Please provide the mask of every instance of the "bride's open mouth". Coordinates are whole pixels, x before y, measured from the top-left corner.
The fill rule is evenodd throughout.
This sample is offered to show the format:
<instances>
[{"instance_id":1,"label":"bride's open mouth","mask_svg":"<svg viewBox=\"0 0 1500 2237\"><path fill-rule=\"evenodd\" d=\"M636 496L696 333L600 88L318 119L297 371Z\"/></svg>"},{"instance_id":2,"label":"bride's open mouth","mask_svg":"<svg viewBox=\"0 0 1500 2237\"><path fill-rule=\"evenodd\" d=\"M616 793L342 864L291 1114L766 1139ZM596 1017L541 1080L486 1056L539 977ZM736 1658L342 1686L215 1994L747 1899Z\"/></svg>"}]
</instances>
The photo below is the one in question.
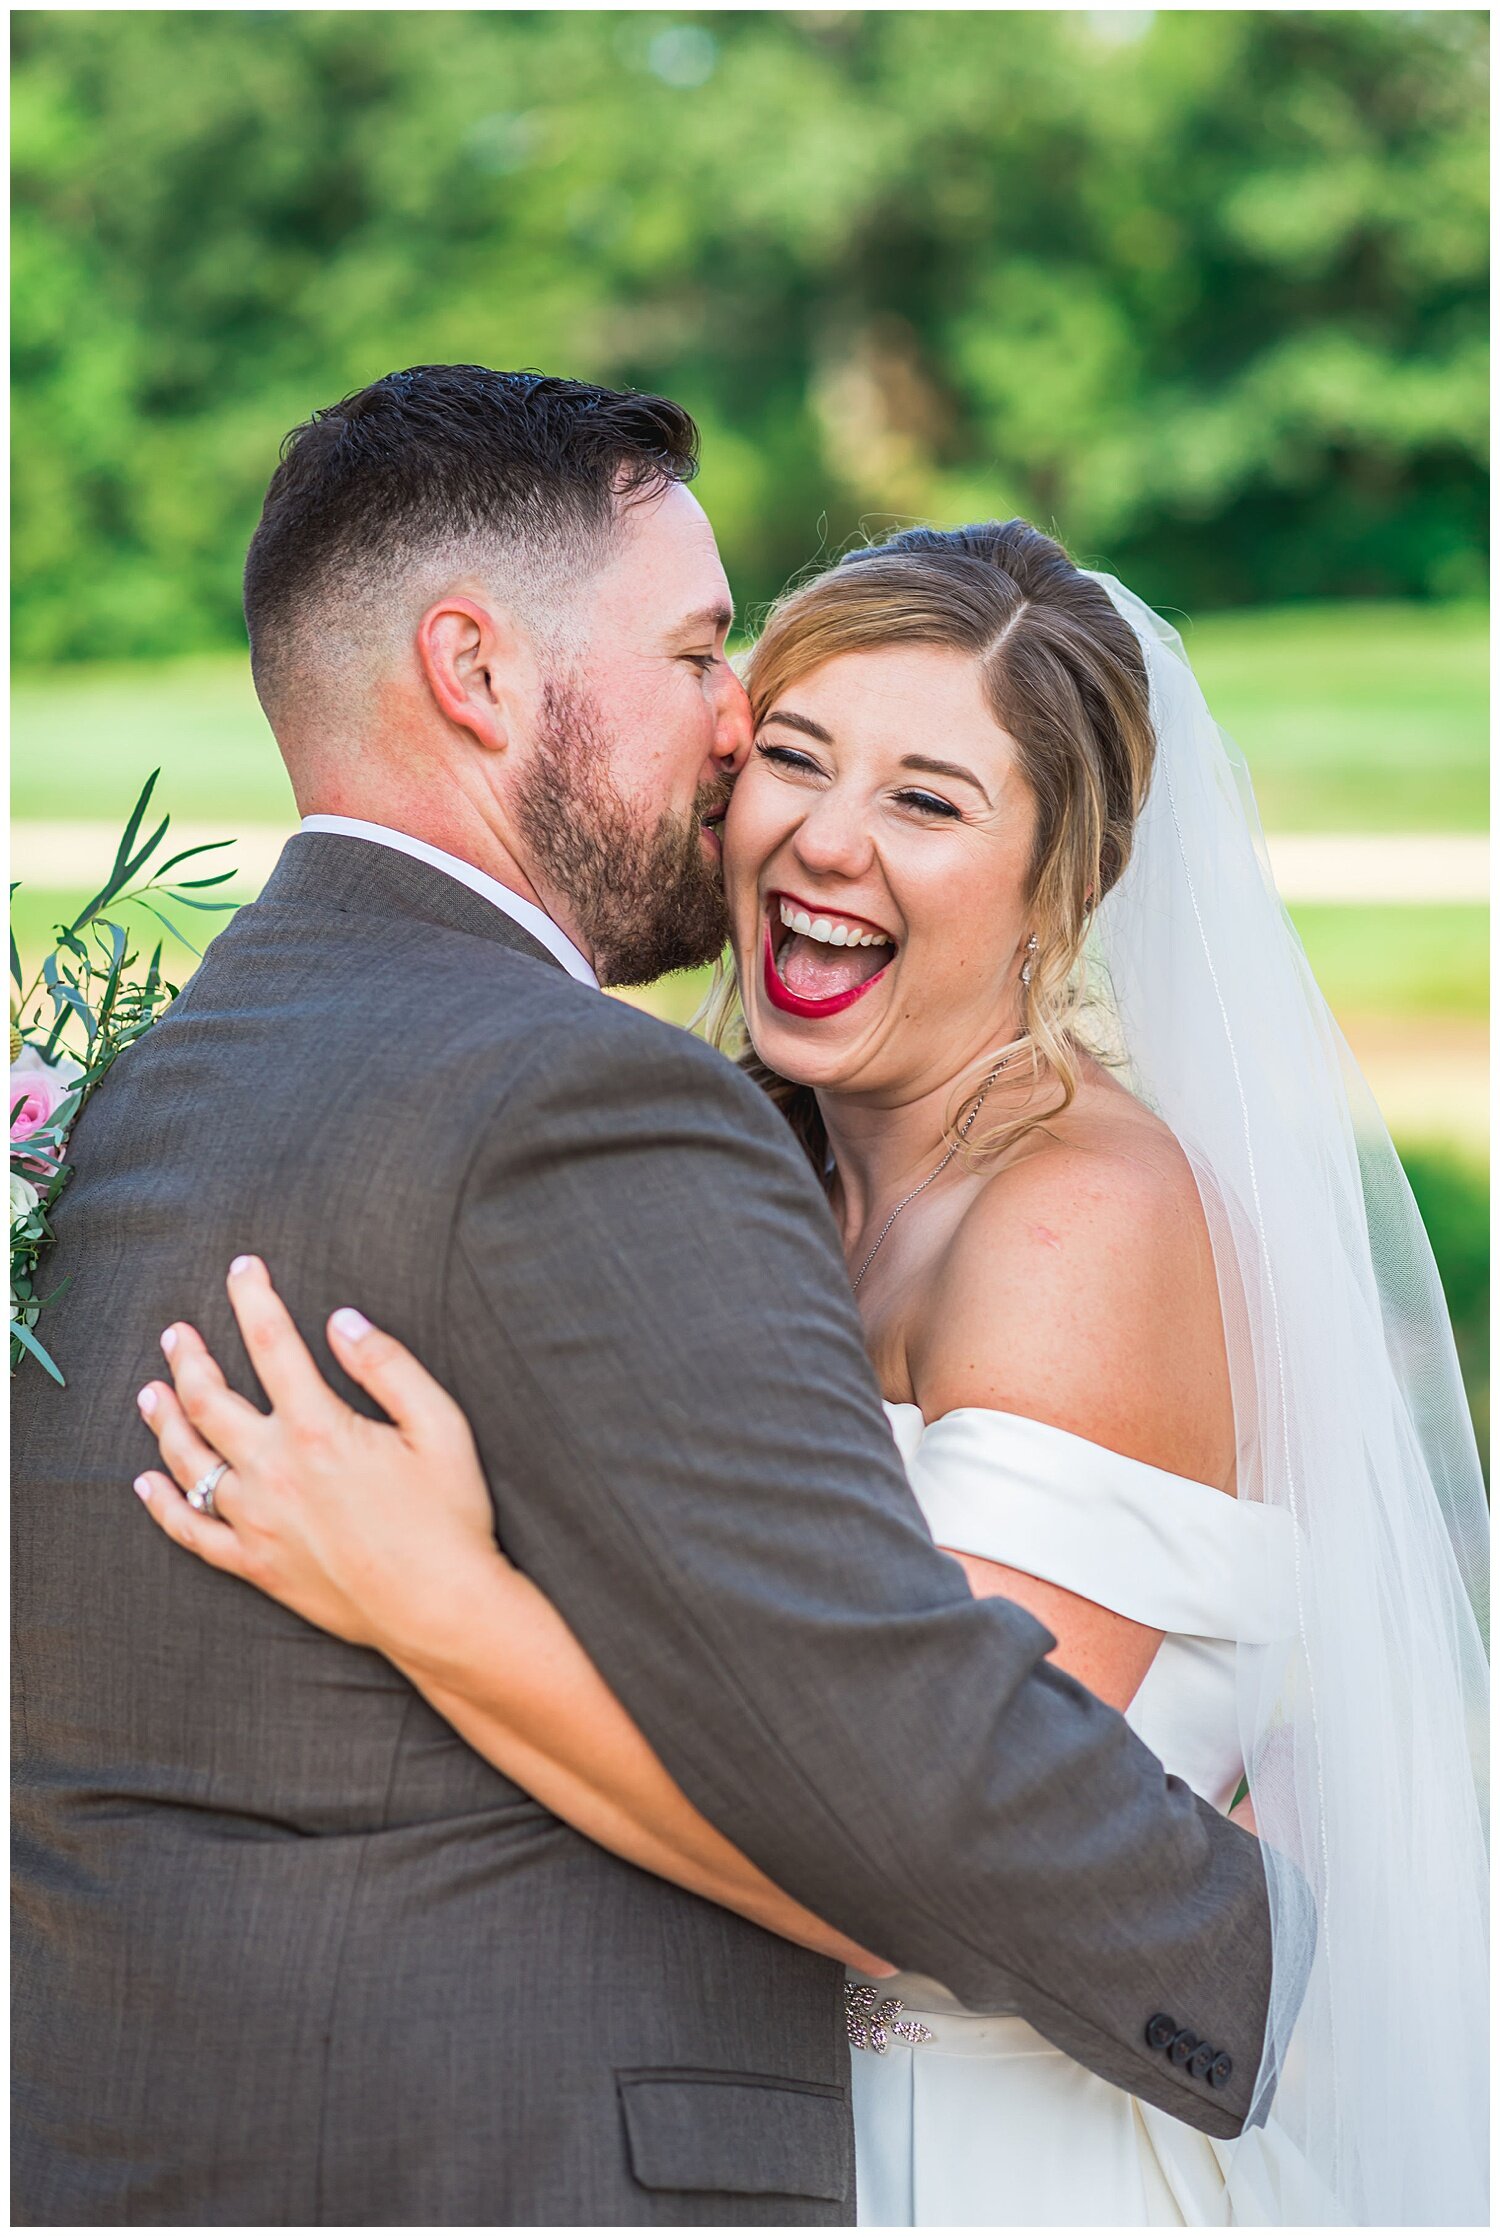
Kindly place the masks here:
<instances>
[{"instance_id":1,"label":"bride's open mouth","mask_svg":"<svg viewBox=\"0 0 1500 2237\"><path fill-rule=\"evenodd\" d=\"M867 919L816 907L792 895L773 892L767 896L763 977L767 999L777 1010L807 1019L836 1015L860 999L884 974L898 951L893 936Z\"/></svg>"}]
</instances>

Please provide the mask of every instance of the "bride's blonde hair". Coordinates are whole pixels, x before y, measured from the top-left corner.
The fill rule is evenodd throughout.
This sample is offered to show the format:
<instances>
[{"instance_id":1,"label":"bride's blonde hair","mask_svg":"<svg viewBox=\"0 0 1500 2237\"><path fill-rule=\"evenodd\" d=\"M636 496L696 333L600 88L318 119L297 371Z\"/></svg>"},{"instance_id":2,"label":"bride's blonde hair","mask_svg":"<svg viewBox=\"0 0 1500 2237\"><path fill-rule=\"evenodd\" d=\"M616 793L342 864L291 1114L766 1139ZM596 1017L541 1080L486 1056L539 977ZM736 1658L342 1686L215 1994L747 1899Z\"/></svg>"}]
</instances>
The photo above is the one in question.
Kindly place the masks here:
<instances>
[{"instance_id":1,"label":"bride's blonde hair","mask_svg":"<svg viewBox=\"0 0 1500 2237\"><path fill-rule=\"evenodd\" d=\"M1051 1076L1059 1092L1049 1107L966 1136L966 1155L992 1156L1067 1109L1077 1090L1079 1027L1086 1000L1084 952L1090 914L1124 872L1156 751L1144 659L1134 633L1100 585L1079 572L1059 543L1021 519L945 531L913 529L881 545L853 550L833 568L789 592L774 606L743 670L756 724L792 683L838 655L901 643L939 644L974 656L993 717L1017 745L1022 774L1037 804L1037 836L1027 884L1032 932L1029 980L1018 987L1020 1032L979 1059L960 1086L948 1124L949 1141L980 1077L1003 1058L1028 1058L1034 1079ZM770 1071L750 1048L732 974L722 965L701 1017L710 1039L733 1055L780 1107L821 1175L828 1147L813 1091Z\"/></svg>"}]
</instances>

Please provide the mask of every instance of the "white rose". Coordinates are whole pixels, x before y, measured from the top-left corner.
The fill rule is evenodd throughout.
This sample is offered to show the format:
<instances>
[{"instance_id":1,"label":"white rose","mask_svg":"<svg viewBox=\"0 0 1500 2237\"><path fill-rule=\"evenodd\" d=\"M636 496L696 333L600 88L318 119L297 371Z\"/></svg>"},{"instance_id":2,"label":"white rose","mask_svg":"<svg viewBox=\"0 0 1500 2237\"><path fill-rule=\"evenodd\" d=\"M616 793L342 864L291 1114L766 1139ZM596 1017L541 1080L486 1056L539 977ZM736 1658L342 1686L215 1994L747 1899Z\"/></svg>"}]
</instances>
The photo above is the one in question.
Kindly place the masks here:
<instances>
[{"instance_id":1,"label":"white rose","mask_svg":"<svg viewBox=\"0 0 1500 2237\"><path fill-rule=\"evenodd\" d=\"M81 1077L85 1068L81 1062L66 1051L59 1049L49 1061L34 1044L24 1043L19 1055L11 1063L12 1080L28 1081L38 1079L46 1080L57 1093L67 1090Z\"/></svg>"},{"instance_id":2,"label":"white rose","mask_svg":"<svg viewBox=\"0 0 1500 2237\"><path fill-rule=\"evenodd\" d=\"M37 1189L20 1174L12 1171L10 1175L10 1217L12 1230L25 1225L37 1207L40 1199Z\"/></svg>"}]
</instances>

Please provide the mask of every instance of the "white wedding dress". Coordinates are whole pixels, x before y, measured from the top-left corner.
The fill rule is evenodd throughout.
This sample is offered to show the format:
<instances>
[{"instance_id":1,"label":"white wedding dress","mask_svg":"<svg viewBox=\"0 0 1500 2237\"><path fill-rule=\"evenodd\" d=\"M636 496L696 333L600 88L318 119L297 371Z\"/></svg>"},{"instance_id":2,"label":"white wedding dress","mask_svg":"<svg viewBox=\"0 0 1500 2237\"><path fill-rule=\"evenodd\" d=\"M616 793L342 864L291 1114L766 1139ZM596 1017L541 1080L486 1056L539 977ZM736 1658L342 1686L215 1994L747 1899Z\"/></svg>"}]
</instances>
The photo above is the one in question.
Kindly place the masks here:
<instances>
[{"instance_id":1,"label":"white wedding dress","mask_svg":"<svg viewBox=\"0 0 1500 2237\"><path fill-rule=\"evenodd\" d=\"M853 2050L859 2220L868 2225L1185 2225L1488 2227L1487 1510L1482 1476L1441 1285L1409 1183L1277 894L1244 760L1214 722L1176 632L1110 576L1093 576L1142 647L1158 753L1127 867L1093 912L1082 986L1090 1044L1174 1137L1192 1167L1213 1250L1234 1408L1241 1495L1235 1499L1014 1415L964 1408L926 1425L915 1407L891 1408L893 1428L936 1542L1036 1574L1164 1633L1128 1717L1156 1757L1217 1809L1229 1806L1247 1760L1266 1854L1274 1959L1260 2092L1276 2083L1266 2124L1223 2146L1089 2074L1016 2018L967 2015L932 1983L913 1979L856 1987L851 2019L895 1996L911 2008L924 2039Z\"/></svg>"},{"instance_id":2,"label":"white wedding dress","mask_svg":"<svg viewBox=\"0 0 1500 2237\"><path fill-rule=\"evenodd\" d=\"M1014 1415L967 1407L927 1425L915 1405L886 1407L918 1502L937 1543L1042 1577L1166 1635L1128 1712L1129 1724L1168 1768L1216 1807L1227 1810L1243 1777L1236 1708L1236 1645L1277 1639L1289 1624L1291 1517L1109 1451L1058 1428ZM884 2226L1217 2225L1230 2220L1224 2180L1231 2149L1089 2073L1019 2018L967 2014L934 1982L905 1974L876 1984L879 2000L898 1999L931 2040L853 2050L859 2224Z\"/></svg>"}]
</instances>

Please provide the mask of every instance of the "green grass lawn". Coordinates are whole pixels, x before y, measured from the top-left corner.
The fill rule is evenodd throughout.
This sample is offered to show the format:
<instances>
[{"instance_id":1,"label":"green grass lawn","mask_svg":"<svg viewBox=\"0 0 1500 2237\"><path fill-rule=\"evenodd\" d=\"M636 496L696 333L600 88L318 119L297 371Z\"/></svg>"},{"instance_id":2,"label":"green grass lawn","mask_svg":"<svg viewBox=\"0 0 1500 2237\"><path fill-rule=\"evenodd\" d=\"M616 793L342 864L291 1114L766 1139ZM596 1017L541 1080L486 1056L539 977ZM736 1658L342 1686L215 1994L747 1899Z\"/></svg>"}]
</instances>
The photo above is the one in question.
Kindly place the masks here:
<instances>
[{"instance_id":1,"label":"green grass lawn","mask_svg":"<svg viewBox=\"0 0 1500 2237\"><path fill-rule=\"evenodd\" d=\"M1478 606L1340 605L1245 612L1180 625L1214 712L1247 755L1268 830L1480 830L1487 818L1487 623ZM144 667L19 676L13 692L13 814L20 819L123 818L151 767L161 765L163 804L184 820L288 822L293 814L290 792L240 657Z\"/></svg>"},{"instance_id":2,"label":"green grass lawn","mask_svg":"<svg viewBox=\"0 0 1500 2237\"><path fill-rule=\"evenodd\" d=\"M1486 1019L1489 1001L1489 911L1481 905L1341 905L1303 904L1290 911L1318 980L1336 1016L1375 1015L1392 1017Z\"/></svg>"},{"instance_id":3,"label":"green grass lawn","mask_svg":"<svg viewBox=\"0 0 1500 2237\"><path fill-rule=\"evenodd\" d=\"M12 693L12 814L15 819L123 821L153 767L163 770L156 794L163 808L182 821L221 823L228 837L239 823L294 823L295 811L289 783L251 685L247 658L217 657L164 666L88 669L67 677L22 675Z\"/></svg>"},{"instance_id":4,"label":"green grass lawn","mask_svg":"<svg viewBox=\"0 0 1500 2237\"><path fill-rule=\"evenodd\" d=\"M1224 615L1178 624L1211 709L1247 756L1265 827L1271 831L1479 831L1488 821L1488 623L1482 606L1322 605Z\"/></svg>"}]
</instances>

